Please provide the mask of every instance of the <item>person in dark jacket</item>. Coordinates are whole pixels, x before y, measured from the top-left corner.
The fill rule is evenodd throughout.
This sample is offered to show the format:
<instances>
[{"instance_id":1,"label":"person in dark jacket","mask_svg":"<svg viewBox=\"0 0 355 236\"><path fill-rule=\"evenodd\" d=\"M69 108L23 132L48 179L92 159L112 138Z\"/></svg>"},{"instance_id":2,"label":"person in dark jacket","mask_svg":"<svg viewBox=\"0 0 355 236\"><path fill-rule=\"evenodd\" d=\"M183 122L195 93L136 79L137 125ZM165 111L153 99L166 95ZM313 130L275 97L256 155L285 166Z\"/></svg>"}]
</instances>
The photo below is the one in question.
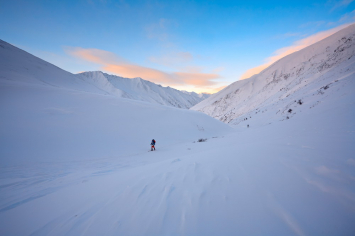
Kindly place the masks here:
<instances>
[{"instance_id":1,"label":"person in dark jacket","mask_svg":"<svg viewBox=\"0 0 355 236\"><path fill-rule=\"evenodd\" d=\"M151 145L151 151L155 150L155 145L156 141L153 139L152 138Z\"/></svg>"}]
</instances>

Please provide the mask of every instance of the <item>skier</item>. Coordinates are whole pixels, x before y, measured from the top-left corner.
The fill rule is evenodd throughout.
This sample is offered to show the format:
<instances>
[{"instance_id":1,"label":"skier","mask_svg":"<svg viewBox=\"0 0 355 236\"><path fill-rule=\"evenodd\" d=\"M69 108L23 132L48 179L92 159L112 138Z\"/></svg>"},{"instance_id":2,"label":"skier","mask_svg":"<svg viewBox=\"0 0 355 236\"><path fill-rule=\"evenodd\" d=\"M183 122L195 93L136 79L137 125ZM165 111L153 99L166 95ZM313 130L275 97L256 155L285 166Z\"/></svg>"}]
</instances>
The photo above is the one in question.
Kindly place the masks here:
<instances>
[{"instance_id":1,"label":"skier","mask_svg":"<svg viewBox=\"0 0 355 236\"><path fill-rule=\"evenodd\" d=\"M152 138L151 145L151 151L155 150L155 145L156 141L153 139Z\"/></svg>"}]
</instances>

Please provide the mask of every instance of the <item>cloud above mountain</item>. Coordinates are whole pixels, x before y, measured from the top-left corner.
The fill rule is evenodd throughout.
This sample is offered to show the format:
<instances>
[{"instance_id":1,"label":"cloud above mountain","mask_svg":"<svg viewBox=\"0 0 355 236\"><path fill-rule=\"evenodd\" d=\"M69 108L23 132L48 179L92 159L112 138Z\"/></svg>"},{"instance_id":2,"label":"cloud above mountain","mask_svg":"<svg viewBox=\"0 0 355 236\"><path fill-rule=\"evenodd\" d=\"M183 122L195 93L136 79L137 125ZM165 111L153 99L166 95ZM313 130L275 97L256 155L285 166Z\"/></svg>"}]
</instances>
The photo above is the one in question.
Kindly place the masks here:
<instances>
[{"instance_id":1,"label":"cloud above mountain","mask_svg":"<svg viewBox=\"0 0 355 236\"><path fill-rule=\"evenodd\" d=\"M186 70L182 71L168 72L132 63L117 55L111 52L103 50L92 48L70 47L66 47L65 50L71 56L100 65L102 70L108 72L124 77L130 78L139 77L153 82L171 86L183 86L185 85L197 87L202 87L208 89L218 84L217 80L221 77L217 72L205 73L195 67L194 70ZM183 53L178 53L176 58L177 62L183 58L188 59L192 57L191 54L185 52ZM162 58L150 58L154 61L163 61ZM167 63L172 63L172 61L167 61Z\"/></svg>"},{"instance_id":2,"label":"cloud above mountain","mask_svg":"<svg viewBox=\"0 0 355 236\"><path fill-rule=\"evenodd\" d=\"M259 66L252 68L248 70L241 76L240 80L247 79L254 75L259 73L263 70L268 67L275 62L284 57L290 54L300 50L317 42L318 42L327 37L352 24L344 24L337 27L324 31L317 33L302 39L295 42L290 46L281 48L277 50L272 54L274 55L267 58L266 57L265 63Z\"/></svg>"}]
</instances>

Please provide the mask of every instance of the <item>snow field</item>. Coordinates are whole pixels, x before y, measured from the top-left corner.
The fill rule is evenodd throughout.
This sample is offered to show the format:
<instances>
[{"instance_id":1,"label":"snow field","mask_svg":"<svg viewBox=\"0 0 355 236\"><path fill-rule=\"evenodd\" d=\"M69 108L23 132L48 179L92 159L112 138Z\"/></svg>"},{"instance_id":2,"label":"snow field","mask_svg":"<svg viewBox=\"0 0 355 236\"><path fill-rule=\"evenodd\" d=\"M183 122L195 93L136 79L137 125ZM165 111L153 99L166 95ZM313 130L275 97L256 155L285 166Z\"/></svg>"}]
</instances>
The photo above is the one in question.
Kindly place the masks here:
<instances>
[{"instance_id":1,"label":"snow field","mask_svg":"<svg viewBox=\"0 0 355 236\"><path fill-rule=\"evenodd\" d=\"M228 132L232 128L206 115L196 112L164 106L157 105L125 99L72 90L55 88L48 86L36 86L24 84L19 85L8 82L0 84L0 95L2 114L2 121L0 125L1 139L0 155L3 157L0 161L1 166L38 162L46 162L104 158L124 156L142 152L150 149L150 142L153 138L157 140L157 148L181 142L210 136L220 133Z\"/></svg>"},{"instance_id":2,"label":"snow field","mask_svg":"<svg viewBox=\"0 0 355 236\"><path fill-rule=\"evenodd\" d=\"M199 104L218 116L223 115L235 125L234 129L202 113L121 98L109 94L110 85L97 83L93 84L0 41L0 109L0 235L155 235L321 235L354 235L355 209L355 102L354 57L345 58L349 42L347 37L340 47L334 44L328 54L317 54L316 47L310 47L305 56L316 60L295 69L291 59L299 62L297 54L288 56L277 71L265 81L247 80L236 83L215 96L221 98L219 106L204 106L212 100ZM308 71L306 79L291 75L301 68ZM156 140L157 151L149 152L152 137ZM242 116L233 116L233 105L238 105ZM275 92L273 96L265 96L270 91ZM238 96L243 99L231 103ZM322 71L315 72L320 64ZM290 77L285 78L290 69ZM196 141L206 139L205 143Z\"/></svg>"},{"instance_id":3,"label":"snow field","mask_svg":"<svg viewBox=\"0 0 355 236\"><path fill-rule=\"evenodd\" d=\"M352 154L355 148L349 144L354 138L355 133L336 127L326 127L314 121L305 124L304 120L297 118L289 121L292 125L282 122L259 128L241 129L233 133L208 139L204 142L188 142L162 147L155 152L146 152L128 157L56 163L45 163L24 167L4 167L1 175L2 183L8 183L2 189L2 196L0 214L2 235L216 235L351 235L354 231L355 192L354 183L355 160ZM339 108L338 112L347 115L346 108Z\"/></svg>"}]
</instances>

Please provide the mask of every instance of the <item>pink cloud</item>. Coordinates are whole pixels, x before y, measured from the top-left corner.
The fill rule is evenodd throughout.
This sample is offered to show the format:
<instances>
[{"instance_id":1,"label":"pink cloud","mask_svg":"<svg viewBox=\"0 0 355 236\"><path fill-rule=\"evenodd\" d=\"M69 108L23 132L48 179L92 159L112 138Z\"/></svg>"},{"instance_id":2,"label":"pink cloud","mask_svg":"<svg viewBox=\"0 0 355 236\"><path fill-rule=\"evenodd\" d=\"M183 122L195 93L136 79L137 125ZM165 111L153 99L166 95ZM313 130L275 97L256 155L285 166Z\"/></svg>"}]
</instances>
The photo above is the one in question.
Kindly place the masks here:
<instances>
[{"instance_id":1,"label":"pink cloud","mask_svg":"<svg viewBox=\"0 0 355 236\"><path fill-rule=\"evenodd\" d=\"M78 58L83 59L87 61L102 65L107 64L122 63L126 61L122 58L121 58L114 54L114 53L98 49L86 49L78 47L66 47L65 50L67 53Z\"/></svg>"},{"instance_id":2,"label":"pink cloud","mask_svg":"<svg viewBox=\"0 0 355 236\"><path fill-rule=\"evenodd\" d=\"M217 79L220 77L218 74L198 73L178 72L174 72L175 77L176 76L187 84L196 86L196 87L200 86L204 87L205 86L210 86L215 85L218 83L212 80Z\"/></svg>"},{"instance_id":3,"label":"pink cloud","mask_svg":"<svg viewBox=\"0 0 355 236\"><path fill-rule=\"evenodd\" d=\"M165 85L176 86L191 86L195 88L210 90L215 88L214 87L219 83L214 80L220 79L220 75L217 73L202 73L199 68L191 69L191 71L166 72L159 70L134 64L127 62L127 61L111 52L98 49L87 49L76 47L77 48L67 47L66 52L73 56L102 66L102 70L113 73L120 76L129 78L140 77L147 80ZM183 54L183 57L191 57L187 54Z\"/></svg>"},{"instance_id":4,"label":"pink cloud","mask_svg":"<svg viewBox=\"0 0 355 236\"><path fill-rule=\"evenodd\" d=\"M297 41L292 45L291 46L282 48L275 51L273 56L267 58L265 63L259 66L252 68L248 70L241 76L240 80L246 79L249 78L254 75L259 73L266 68L275 62L284 57L292 53L300 50L315 43L320 41L325 38L350 25L351 24L346 24L339 26L332 29L320 32L305 38Z\"/></svg>"}]
</instances>

